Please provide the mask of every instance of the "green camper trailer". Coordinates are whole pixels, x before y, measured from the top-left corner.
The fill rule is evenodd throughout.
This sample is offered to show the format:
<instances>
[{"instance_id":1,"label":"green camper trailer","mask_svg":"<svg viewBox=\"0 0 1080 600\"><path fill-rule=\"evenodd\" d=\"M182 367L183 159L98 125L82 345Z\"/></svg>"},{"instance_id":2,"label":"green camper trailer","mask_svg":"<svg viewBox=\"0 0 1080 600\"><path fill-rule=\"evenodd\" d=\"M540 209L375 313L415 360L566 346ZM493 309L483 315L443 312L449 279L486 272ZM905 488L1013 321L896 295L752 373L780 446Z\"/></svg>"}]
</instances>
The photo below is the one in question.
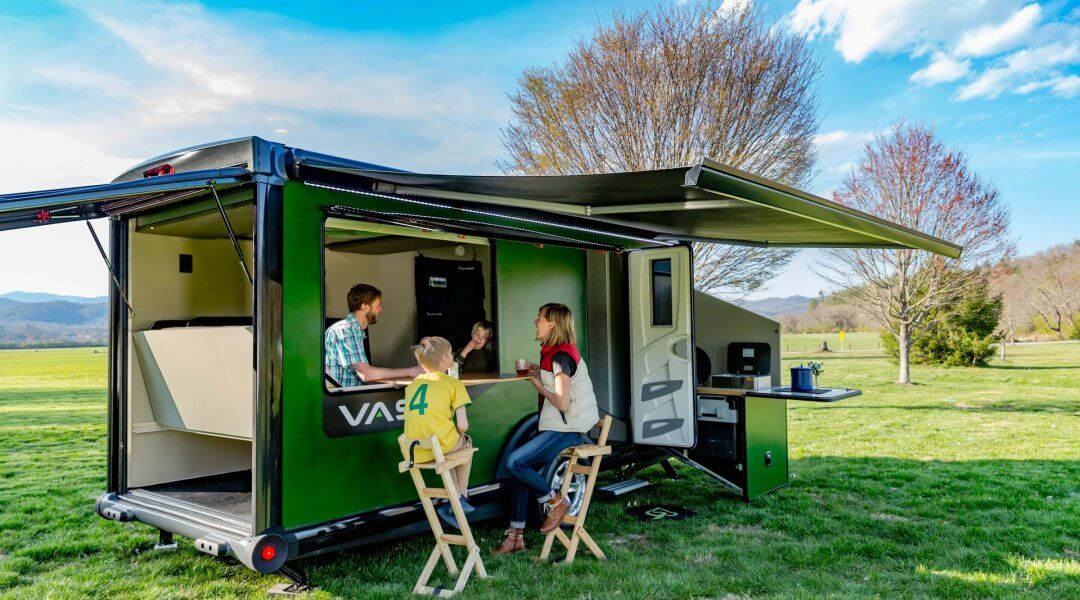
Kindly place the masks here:
<instances>
[{"instance_id":1,"label":"green camper trailer","mask_svg":"<svg viewBox=\"0 0 1080 600\"><path fill-rule=\"evenodd\" d=\"M234 558L256 571L291 573L285 561L422 531L427 526L409 481L395 472L404 401L402 381L342 388L324 374L323 337L328 324L345 316L348 287L363 281L381 287L387 309L369 332L370 355L376 365L412 365L409 347L430 328L461 327L424 301L452 295L464 314L480 316L495 323L494 373L471 382L470 432L477 448L470 491L482 519L502 511L504 456L536 431L536 392L530 382L513 377L514 360L537 355L531 322L541 304L555 300L571 307L602 412L613 416L613 457L604 461L627 490L640 468L675 458L701 469L719 481L717 497L754 498L788 483L786 405L789 400L831 400L857 393L848 389L817 398L780 387L779 324L693 290L691 243L699 241L760 246L913 248L957 257L955 245L709 160L679 169L559 177L473 176L415 173L312 152L252 137L208 144L172 152L138 165L109 184L0 196L0 230L106 217L111 227L106 261L111 271L107 485L95 508L106 519L146 523L168 540L174 534L192 539L199 551ZM737 371L756 385L718 384L712 373ZM554 483L562 480L557 460L546 471Z\"/></svg>"}]
</instances>

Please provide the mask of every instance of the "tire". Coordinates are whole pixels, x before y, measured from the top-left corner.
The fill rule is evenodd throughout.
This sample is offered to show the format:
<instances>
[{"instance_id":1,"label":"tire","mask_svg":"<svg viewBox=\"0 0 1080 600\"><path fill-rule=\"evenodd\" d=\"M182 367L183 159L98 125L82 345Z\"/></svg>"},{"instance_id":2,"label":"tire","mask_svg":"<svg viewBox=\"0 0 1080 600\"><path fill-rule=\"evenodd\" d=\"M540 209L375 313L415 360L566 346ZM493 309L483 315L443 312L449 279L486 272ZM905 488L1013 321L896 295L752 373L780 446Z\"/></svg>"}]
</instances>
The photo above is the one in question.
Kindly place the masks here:
<instances>
[{"instance_id":1,"label":"tire","mask_svg":"<svg viewBox=\"0 0 1080 600\"><path fill-rule=\"evenodd\" d=\"M586 475L577 472L567 494L570 505L567 515L576 516L580 510L584 497L584 490L587 479ZM542 474L551 485L554 491L561 489L564 474L569 462L568 458L556 457L545 468Z\"/></svg>"}]
</instances>

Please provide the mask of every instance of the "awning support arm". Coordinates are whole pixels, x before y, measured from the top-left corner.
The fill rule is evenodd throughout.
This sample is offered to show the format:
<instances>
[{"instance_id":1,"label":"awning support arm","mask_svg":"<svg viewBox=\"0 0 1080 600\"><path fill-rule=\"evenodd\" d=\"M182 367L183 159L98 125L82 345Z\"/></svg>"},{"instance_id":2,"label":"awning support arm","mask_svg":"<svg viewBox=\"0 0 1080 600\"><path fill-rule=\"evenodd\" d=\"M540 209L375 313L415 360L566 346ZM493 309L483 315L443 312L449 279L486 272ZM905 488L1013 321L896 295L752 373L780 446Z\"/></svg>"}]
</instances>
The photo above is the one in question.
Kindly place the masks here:
<instances>
[{"instance_id":1,"label":"awning support arm","mask_svg":"<svg viewBox=\"0 0 1080 600\"><path fill-rule=\"evenodd\" d=\"M218 194L215 183L211 181L209 186L233 246L245 275L250 284L253 286L253 278L247 266L242 250L239 245L234 231Z\"/></svg>"},{"instance_id":2,"label":"awning support arm","mask_svg":"<svg viewBox=\"0 0 1080 600\"><path fill-rule=\"evenodd\" d=\"M85 222L95 242L101 256L111 276L114 287L121 297L128 310L130 317L135 317L135 313L117 277L105 250L96 232L88 219Z\"/></svg>"}]
</instances>

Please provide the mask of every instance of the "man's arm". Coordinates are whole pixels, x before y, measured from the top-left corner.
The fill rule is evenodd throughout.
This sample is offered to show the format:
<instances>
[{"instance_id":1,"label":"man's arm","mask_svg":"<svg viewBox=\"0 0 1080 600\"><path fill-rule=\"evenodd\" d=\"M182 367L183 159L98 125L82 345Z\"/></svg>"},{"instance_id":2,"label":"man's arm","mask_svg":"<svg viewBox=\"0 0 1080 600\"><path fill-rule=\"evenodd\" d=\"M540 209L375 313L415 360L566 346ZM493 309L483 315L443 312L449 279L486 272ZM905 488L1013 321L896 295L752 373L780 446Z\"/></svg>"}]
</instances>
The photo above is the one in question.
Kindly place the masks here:
<instances>
[{"instance_id":1,"label":"man's arm","mask_svg":"<svg viewBox=\"0 0 1080 600\"><path fill-rule=\"evenodd\" d=\"M423 373L423 369L419 365L408 368L385 368L374 366L365 362L358 362L351 365L365 382L369 382L377 380L411 377L415 377Z\"/></svg>"}]
</instances>

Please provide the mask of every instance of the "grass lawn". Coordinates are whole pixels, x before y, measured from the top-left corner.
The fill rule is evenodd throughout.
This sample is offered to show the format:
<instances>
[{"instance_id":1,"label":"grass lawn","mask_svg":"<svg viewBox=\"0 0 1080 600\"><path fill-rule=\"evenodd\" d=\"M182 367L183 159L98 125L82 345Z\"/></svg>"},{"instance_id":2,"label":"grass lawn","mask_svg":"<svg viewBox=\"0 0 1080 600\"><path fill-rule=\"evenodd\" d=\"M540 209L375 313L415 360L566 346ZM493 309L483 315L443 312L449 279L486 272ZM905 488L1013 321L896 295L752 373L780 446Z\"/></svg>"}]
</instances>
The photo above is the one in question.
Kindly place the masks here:
<instances>
[{"instance_id":1,"label":"grass lawn","mask_svg":"<svg viewBox=\"0 0 1080 600\"><path fill-rule=\"evenodd\" d=\"M471 581L464 598L910 597L915 596L1080 598L1080 344L1028 345L1011 351L1008 361L979 370L913 367L914 386L896 386L894 366L870 352L784 356L784 364L824 360L821 384L861 387L865 395L833 405L790 404L791 486L746 506L698 473L683 468L679 480L667 481L657 466L645 472L655 485L613 502L598 497L589 518L591 532L610 557L604 564L585 556L569 566L542 566L524 555L485 559L493 579ZM211 597L260 595L279 579L257 575L236 564L199 554L187 540L174 552L151 552L157 534L147 526L104 521L93 513L93 501L104 488L105 353L91 349L0 352L0 597ZM430 549L429 537L415 538L300 562L321 589L312 597L406 598ZM674 503L697 510L697 516L680 522L644 525L623 514L626 506L648 502ZM501 522L476 526L484 550L501 536ZM530 556L538 555L541 539L535 534L528 538ZM387 464L385 476L397 476Z\"/></svg>"},{"instance_id":2,"label":"grass lawn","mask_svg":"<svg viewBox=\"0 0 1080 600\"><path fill-rule=\"evenodd\" d=\"M781 337L781 351L783 355L802 353L809 353L817 351L823 341L827 341L831 351L881 351L880 335L876 332L845 332L845 343L841 344L838 333L829 333L813 334L809 333L795 334L784 333Z\"/></svg>"}]
</instances>

